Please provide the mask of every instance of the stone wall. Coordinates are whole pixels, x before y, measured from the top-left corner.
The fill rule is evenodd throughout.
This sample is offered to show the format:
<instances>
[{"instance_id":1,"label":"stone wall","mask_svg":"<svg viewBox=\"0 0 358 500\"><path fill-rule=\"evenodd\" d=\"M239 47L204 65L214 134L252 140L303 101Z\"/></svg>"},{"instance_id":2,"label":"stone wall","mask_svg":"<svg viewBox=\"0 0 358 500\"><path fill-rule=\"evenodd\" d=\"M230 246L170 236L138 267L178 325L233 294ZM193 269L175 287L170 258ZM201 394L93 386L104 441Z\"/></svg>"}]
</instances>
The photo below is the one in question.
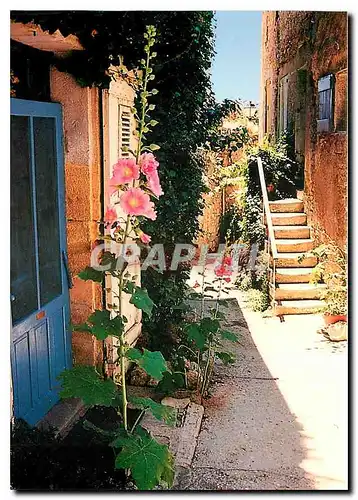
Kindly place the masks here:
<instances>
[{"instance_id":1,"label":"stone wall","mask_svg":"<svg viewBox=\"0 0 358 500\"><path fill-rule=\"evenodd\" d=\"M288 119L289 129L294 134L296 158L304 164L305 180L304 191L309 223L316 229L315 233L318 241L326 241L325 233L342 247L346 244L347 234L347 98L348 35L347 14L343 12L306 12L277 11L264 13L262 23L262 57L261 80L260 139L266 134L276 136L279 131L279 87L281 79L288 78ZM318 133L317 128L318 104L318 78L332 73L335 79L334 92L334 126L331 132Z\"/></svg>"},{"instance_id":2,"label":"stone wall","mask_svg":"<svg viewBox=\"0 0 358 500\"><path fill-rule=\"evenodd\" d=\"M73 281L73 287L70 291L71 322L75 324L84 322L95 308L102 309L102 289L100 285L89 281L82 281L76 276L82 269L90 264L90 255L98 234L98 222L101 218L101 178L98 88L83 88L79 86L71 75L52 68L51 73L51 100L62 104L64 137L65 183L68 261ZM87 333L73 332L72 337L73 360L75 364L97 364L101 357L101 343Z\"/></svg>"}]
</instances>

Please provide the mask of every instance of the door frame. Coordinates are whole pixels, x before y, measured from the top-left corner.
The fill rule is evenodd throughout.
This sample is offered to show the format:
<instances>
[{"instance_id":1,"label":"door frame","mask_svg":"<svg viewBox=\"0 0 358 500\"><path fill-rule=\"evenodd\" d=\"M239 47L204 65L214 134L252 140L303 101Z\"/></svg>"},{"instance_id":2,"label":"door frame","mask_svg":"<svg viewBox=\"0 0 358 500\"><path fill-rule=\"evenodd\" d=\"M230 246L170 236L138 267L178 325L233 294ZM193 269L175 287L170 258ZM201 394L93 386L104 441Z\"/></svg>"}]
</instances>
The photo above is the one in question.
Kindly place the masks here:
<instances>
[{"instance_id":1,"label":"door frame","mask_svg":"<svg viewBox=\"0 0 358 500\"><path fill-rule=\"evenodd\" d=\"M59 230L61 281L64 306L64 323L67 335L64 336L66 368L72 367L72 357L71 334L69 329L70 319L70 312L69 289L71 287L68 268L66 222L65 187L65 176L63 146L63 131L62 108L59 103L54 103L11 98L10 101L10 115L29 117L29 126L31 150L31 178L35 179L35 169L33 127L33 118L51 118L55 119L55 141L57 165L57 179L58 195L57 210L59 221ZM35 251L38 303L37 309L14 324L11 317L11 367L13 402L13 413L16 418L19 405L17 392L15 389L20 381L18 381L15 367L14 338L18 326L22 326L31 321L34 315L45 308L52 310L61 296L57 296L44 306L40 307L38 261L37 245ZM34 231L34 238L37 234L36 217L36 200L34 183L32 181L32 205L34 209L33 219L35 224ZM52 376L52 368L50 363L50 370ZM48 341L54 342L53 338Z\"/></svg>"}]
</instances>

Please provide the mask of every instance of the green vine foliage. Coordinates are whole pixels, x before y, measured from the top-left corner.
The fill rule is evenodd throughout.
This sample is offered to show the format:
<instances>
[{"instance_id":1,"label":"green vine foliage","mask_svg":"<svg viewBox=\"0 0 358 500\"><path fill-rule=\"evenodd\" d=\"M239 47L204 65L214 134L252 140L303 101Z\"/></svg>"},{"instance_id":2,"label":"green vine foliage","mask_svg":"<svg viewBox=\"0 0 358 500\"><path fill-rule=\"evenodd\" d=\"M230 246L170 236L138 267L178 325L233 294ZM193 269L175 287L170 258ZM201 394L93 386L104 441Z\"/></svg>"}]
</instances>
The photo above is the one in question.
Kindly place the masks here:
<instances>
[{"instance_id":1,"label":"green vine foliage","mask_svg":"<svg viewBox=\"0 0 358 500\"><path fill-rule=\"evenodd\" d=\"M257 165L257 158L259 155L262 160L266 183L268 190L268 196L270 200L277 200L292 197L296 197L296 191L301 173L301 167L293 158L289 137L283 133L275 143L271 143L265 139L262 144L257 145L247 148L245 156L238 168L238 176L243 182L245 186L243 193L241 208L242 212L241 232L243 241L251 243L257 242L261 248L265 238L265 230L262 219L262 214L261 203L262 197Z\"/></svg>"}]
</instances>

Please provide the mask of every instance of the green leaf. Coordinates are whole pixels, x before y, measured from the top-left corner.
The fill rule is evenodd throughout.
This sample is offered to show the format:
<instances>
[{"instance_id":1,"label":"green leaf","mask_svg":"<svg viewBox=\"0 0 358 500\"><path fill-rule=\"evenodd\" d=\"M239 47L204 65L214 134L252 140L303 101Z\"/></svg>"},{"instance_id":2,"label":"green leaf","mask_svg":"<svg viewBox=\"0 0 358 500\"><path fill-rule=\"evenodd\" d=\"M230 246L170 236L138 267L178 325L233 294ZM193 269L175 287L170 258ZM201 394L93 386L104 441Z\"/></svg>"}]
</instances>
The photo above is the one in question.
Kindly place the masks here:
<instances>
[{"instance_id":1,"label":"green leaf","mask_svg":"<svg viewBox=\"0 0 358 500\"><path fill-rule=\"evenodd\" d=\"M193 323L189 325L185 328L185 329L189 341L194 342L194 343L199 350L201 350L205 349L206 345L206 338L198 324Z\"/></svg>"},{"instance_id":2,"label":"green leaf","mask_svg":"<svg viewBox=\"0 0 358 500\"><path fill-rule=\"evenodd\" d=\"M111 406L117 394L117 388L112 379L103 380L93 366L78 365L70 369L63 371L58 377L62 385L62 389L59 394L62 399L74 397L80 398L88 406L94 405Z\"/></svg>"},{"instance_id":3,"label":"green leaf","mask_svg":"<svg viewBox=\"0 0 358 500\"><path fill-rule=\"evenodd\" d=\"M216 354L221 360L225 365L234 363L236 358L234 354L229 352L216 352Z\"/></svg>"},{"instance_id":4,"label":"green leaf","mask_svg":"<svg viewBox=\"0 0 358 500\"><path fill-rule=\"evenodd\" d=\"M172 394L176 389L185 387L185 380L183 374L179 373L171 373L170 371L166 371L163 375L162 379L155 388L156 392L161 393L168 394Z\"/></svg>"},{"instance_id":5,"label":"green leaf","mask_svg":"<svg viewBox=\"0 0 358 500\"><path fill-rule=\"evenodd\" d=\"M155 126L159 123L157 120L152 120L149 122L150 126L154 127Z\"/></svg>"},{"instance_id":6,"label":"green leaf","mask_svg":"<svg viewBox=\"0 0 358 500\"><path fill-rule=\"evenodd\" d=\"M142 353L136 348L129 348L126 353L126 357L132 361L136 362L136 361L141 359L142 357Z\"/></svg>"},{"instance_id":7,"label":"green leaf","mask_svg":"<svg viewBox=\"0 0 358 500\"><path fill-rule=\"evenodd\" d=\"M155 151L160 149L160 146L159 146L155 144L151 144L150 143L149 148L151 151Z\"/></svg>"},{"instance_id":8,"label":"green leaf","mask_svg":"<svg viewBox=\"0 0 358 500\"><path fill-rule=\"evenodd\" d=\"M134 292L135 288L135 283L134 283L130 281L129 282L128 281L123 289L123 290L125 293L132 294Z\"/></svg>"},{"instance_id":9,"label":"green leaf","mask_svg":"<svg viewBox=\"0 0 358 500\"><path fill-rule=\"evenodd\" d=\"M156 380L161 380L163 377L163 373L168 370L166 362L161 352L157 351L152 352L144 349L142 354L138 349L134 348L129 348L126 354L126 357L137 364L146 371L147 374Z\"/></svg>"},{"instance_id":10,"label":"green leaf","mask_svg":"<svg viewBox=\"0 0 358 500\"><path fill-rule=\"evenodd\" d=\"M92 329L88 324L84 323L83 324L75 325L71 325L71 330L74 331L87 332L92 334Z\"/></svg>"},{"instance_id":11,"label":"green leaf","mask_svg":"<svg viewBox=\"0 0 358 500\"><path fill-rule=\"evenodd\" d=\"M169 488L172 484L173 475L169 472L173 467L173 463L172 458L167 446L159 444L149 433L142 428L138 426L135 434L130 434L125 437L120 437L113 442L113 447L122 448L115 461L115 467L118 468L130 469L133 478L139 490L152 490L162 479L168 482Z\"/></svg>"},{"instance_id":12,"label":"green leaf","mask_svg":"<svg viewBox=\"0 0 358 500\"><path fill-rule=\"evenodd\" d=\"M88 265L85 269L78 274L78 277L83 280L86 281L91 280L89 281L100 282L100 283L103 281L104 273L103 271L99 271L89 266Z\"/></svg>"},{"instance_id":13,"label":"green leaf","mask_svg":"<svg viewBox=\"0 0 358 500\"><path fill-rule=\"evenodd\" d=\"M104 340L110 335L118 337L120 336L124 329L124 325L123 320L121 316L117 316L111 319L110 316L110 311L106 310L97 310L92 314L88 317L88 323L83 324L75 326L75 331L83 331L88 332L95 336L99 340Z\"/></svg>"},{"instance_id":14,"label":"green leaf","mask_svg":"<svg viewBox=\"0 0 358 500\"><path fill-rule=\"evenodd\" d=\"M206 317L201 320L200 325L201 330L205 333L216 333L220 327L220 325L219 320L208 317Z\"/></svg>"},{"instance_id":15,"label":"green leaf","mask_svg":"<svg viewBox=\"0 0 358 500\"><path fill-rule=\"evenodd\" d=\"M151 315L154 304L153 302L148 295L148 294L147 290L140 287L135 287L135 289L129 302L134 305L139 309L143 310L148 316L149 317L151 317Z\"/></svg>"},{"instance_id":16,"label":"green leaf","mask_svg":"<svg viewBox=\"0 0 358 500\"><path fill-rule=\"evenodd\" d=\"M219 333L222 339L228 340L234 342L238 342L239 338L239 335L233 332L225 330L220 330Z\"/></svg>"},{"instance_id":17,"label":"green leaf","mask_svg":"<svg viewBox=\"0 0 358 500\"><path fill-rule=\"evenodd\" d=\"M149 410L156 419L162 420L169 425L174 426L176 422L176 411L170 407L156 402L150 398L130 396L128 400L133 407L143 410Z\"/></svg>"}]
</instances>

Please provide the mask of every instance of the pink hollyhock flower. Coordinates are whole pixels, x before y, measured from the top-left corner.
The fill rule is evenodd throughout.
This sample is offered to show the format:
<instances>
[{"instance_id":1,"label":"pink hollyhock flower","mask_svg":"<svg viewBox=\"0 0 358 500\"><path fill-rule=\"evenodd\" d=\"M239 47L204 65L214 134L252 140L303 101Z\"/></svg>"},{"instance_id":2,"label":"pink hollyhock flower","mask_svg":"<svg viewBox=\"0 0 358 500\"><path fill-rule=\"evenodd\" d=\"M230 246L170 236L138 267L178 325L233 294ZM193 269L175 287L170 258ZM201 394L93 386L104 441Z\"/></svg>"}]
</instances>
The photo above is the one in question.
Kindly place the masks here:
<instances>
[{"instance_id":1,"label":"pink hollyhock flower","mask_svg":"<svg viewBox=\"0 0 358 500\"><path fill-rule=\"evenodd\" d=\"M230 283L231 279L232 278L228 277L224 279L226 280L225 281L228 283Z\"/></svg>"},{"instance_id":2,"label":"pink hollyhock flower","mask_svg":"<svg viewBox=\"0 0 358 500\"><path fill-rule=\"evenodd\" d=\"M161 187L157 169L159 166L159 164L152 153L143 153L140 158L139 163L142 172L146 177L148 182L148 186L151 191L158 197L163 195L163 191Z\"/></svg>"},{"instance_id":3,"label":"pink hollyhock flower","mask_svg":"<svg viewBox=\"0 0 358 500\"><path fill-rule=\"evenodd\" d=\"M149 195L145 193L142 189L138 188L130 188L121 195L120 200L120 204L123 210L126 214L139 216L142 215L151 218L153 212L155 215L154 208L154 204L150 200Z\"/></svg>"},{"instance_id":4,"label":"pink hollyhock flower","mask_svg":"<svg viewBox=\"0 0 358 500\"><path fill-rule=\"evenodd\" d=\"M151 153L143 153L140 157L139 161L139 165L143 174L145 174L147 177L156 172L158 167L159 167L159 162L157 162L153 154Z\"/></svg>"},{"instance_id":5,"label":"pink hollyhock flower","mask_svg":"<svg viewBox=\"0 0 358 500\"><path fill-rule=\"evenodd\" d=\"M112 223L117 220L117 213L115 208L111 206L108 206L106 212L104 216L104 220L105 222Z\"/></svg>"},{"instance_id":6,"label":"pink hollyhock flower","mask_svg":"<svg viewBox=\"0 0 358 500\"><path fill-rule=\"evenodd\" d=\"M157 214L155 210L154 209L154 204L153 202L149 202L149 207L147 211L143 215L148 218L152 220L156 220L157 216Z\"/></svg>"},{"instance_id":7,"label":"pink hollyhock flower","mask_svg":"<svg viewBox=\"0 0 358 500\"><path fill-rule=\"evenodd\" d=\"M231 276L232 272L232 257L230 256L225 256L222 261L222 263L217 266L214 270L215 274L219 277L227 278Z\"/></svg>"},{"instance_id":8,"label":"pink hollyhock flower","mask_svg":"<svg viewBox=\"0 0 358 500\"><path fill-rule=\"evenodd\" d=\"M141 232L140 237L140 241L141 239L142 243L146 244L150 243L151 239L151 237L145 233L143 232Z\"/></svg>"},{"instance_id":9,"label":"pink hollyhock flower","mask_svg":"<svg viewBox=\"0 0 358 500\"><path fill-rule=\"evenodd\" d=\"M130 183L135 180L139 179L139 167L136 163L134 159L125 158L121 158L114 166L113 174L110 180L110 186L119 186Z\"/></svg>"},{"instance_id":10,"label":"pink hollyhock flower","mask_svg":"<svg viewBox=\"0 0 358 500\"><path fill-rule=\"evenodd\" d=\"M155 196L159 197L164 194L160 184L158 173L155 171L154 173L149 176L147 176L148 184L149 189L152 191Z\"/></svg>"},{"instance_id":11,"label":"pink hollyhock flower","mask_svg":"<svg viewBox=\"0 0 358 500\"><path fill-rule=\"evenodd\" d=\"M232 257L230 256L225 256L223 260L223 264L228 266L232 266Z\"/></svg>"}]
</instances>

